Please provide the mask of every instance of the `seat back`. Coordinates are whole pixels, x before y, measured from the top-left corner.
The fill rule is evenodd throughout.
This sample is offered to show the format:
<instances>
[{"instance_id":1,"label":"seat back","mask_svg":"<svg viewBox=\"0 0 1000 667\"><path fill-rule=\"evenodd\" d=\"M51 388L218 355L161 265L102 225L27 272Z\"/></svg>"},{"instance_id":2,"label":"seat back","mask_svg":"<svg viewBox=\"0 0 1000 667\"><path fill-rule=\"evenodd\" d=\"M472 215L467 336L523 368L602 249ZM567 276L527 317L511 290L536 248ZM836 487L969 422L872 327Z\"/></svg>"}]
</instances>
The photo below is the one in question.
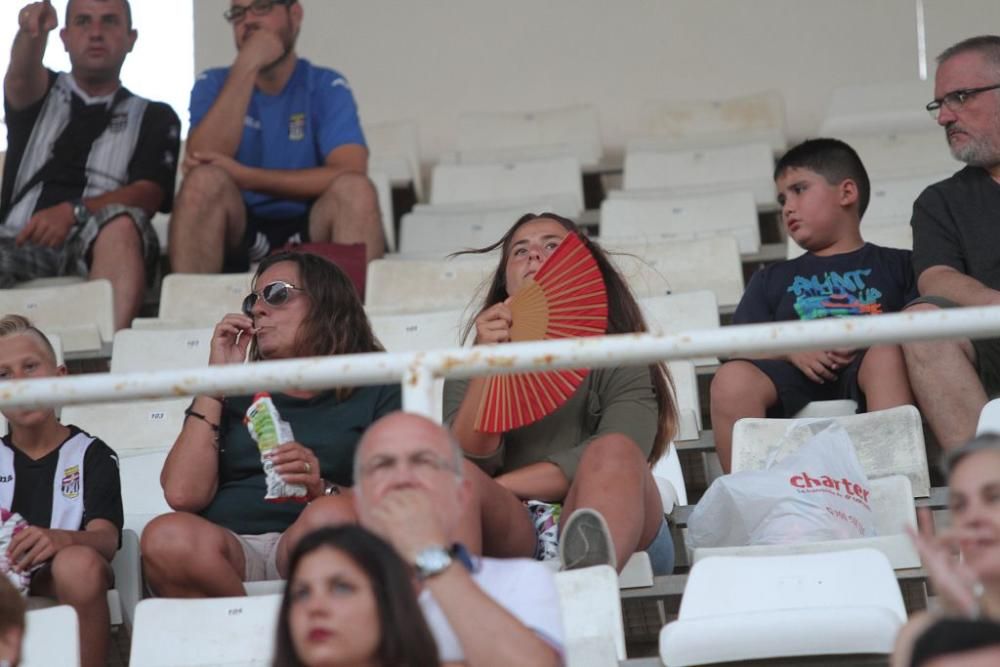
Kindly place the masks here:
<instances>
[{"instance_id":1,"label":"seat back","mask_svg":"<svg viewBox=\"0 0 1000 667\"><path fill-rule=\"evenodd\" d=\"M141 401L75 405L62 408L61 421L66 424L73 424L104 441L121 456L152 451L165 451L171 447L181 430L184 419L184 411L190 403L190 398L163 398Z\"/></svg>"},{"instance_id":2,"label":"seat back","mask_svg":"<svg viewBox=\"0 0 1000 667\"><path fill-rule=\"evenodd\" d=\"M1000 434L1000 399L995 399L990 401L986 404L981 412L977 427L977 435L988 433L995 433Z\"/></svg>"},{"instance_id":3,"label":"seat back","mask_svg":"<svg viewBox=\"0 0 1000 667\"><path fill-rule=\"evenodd\" d=\"M831 421L840 424L849 435L865 473L871 479L897 474L909 477L915 497L927 497L930 492L929 473L920 414L914 406L900 406L891 409L833 418L777 419L744 418L735 423L733 434L732 472L764 469L768 460L774 455L779 460L801 446L807 439L827 426Z\"/></svg>"},{"instance_id":4,"label":"seat back","mask_svg":"<svg viewBox=\"0 0 1000 667\"><path fill-rule=\"evenodd\" d=\"M26 615L26 627L22 646L21 667L79 667L80 663L79 625L77 615L74 609L67 604L43 609L29 611Z\"/></svg>"},{"instance_id":5,"label":"seat back","mask_svg":"<svg viewBox=\"0 0 1000 667\"><path fill-rule=\"evenodd\" d=\"M881 607L887 609L905 623L906 612L893 569L885 555L872 548L836 552L779 556L715 556L699 560L691 569L680 606L679 619L684 620L779 610L848 607Z\"/></svg>"},{"instance_id":6,"label":"seat back","mask_svg":"<svg viewBox=\"0 0 1000 667\"><path fill-rule=\"evenodd\" d=\"M675 404L677 408L679 423L678 431L673 438L679 441L694 440L698 439L702 424L697 375L694 364L689 361L671 361L667 363L673 382Z\"/></svg>"},{"instance_id":7,"label":"seat back","mask_svg":"<svg viewBox=\"0 0 1000 667\"><path fill-rule=\"evenodd\" d=\"M945 146L942 130L938 130L900 132L894 131L878 134L841 137L851 145L859 155L869 175L873 182L881 182L892 179L906 179L919 176L934 178L943 173L951 174L965 166L953 158Z\"/></svg>"},{"instance_id":8,"label":"seat back","mask_svg":"<svg viewBox=\"0 0 1000 667\"><path fill-rule=\"evenodd\" d=\"M172 511L165 498L160 481L160 477L168 452L164 450L119 457L119 466L123 507L125 511L125 526L140 535L146 524L155 517Z\"/></svg>"},{"instance_id":9,"label":"seat back","mask_svg":"<svg viewBox=\"0 0 1000 667\"><path fill-rule=\"evenodd\" d=\"M926 81L906 81L840 86L834 89L818 136L839 136L853 134L866 134L905 131L927 131L934 127L924 108L933 89Z\"/></svg>"},{"instance_id":10,"label":"seat back","mask_svg":"<svg viewBox=\"0 0 1000 667\"><path fill-rule=\"evenodd\" d=\"M584 205L580 163L575 157L558 157L549 159L473 164L439 164L434 167L431 198L431 204L483 202L517 198L562 195L571 195L581 211Z\"/></svg>"},{"instance_id":11,"label":"seat back","mask_svg":"<svg viewBox=\"0 0 1000 667\"><path fill-rule=\"evenodd\" d=\"M121 373L203 367L207 365L210 351L210 345L213 329L208 327L198 329L170 329L160 330L126 329L119 331L115 334L112 350L110 372Z\"/></svg>"},{"instance_id":12,"label":"seat back","mask_svg":"<svg viewBox=\"0 0 1000 667\"><path fill-rule=\"evenodd\" d=\"M661 190L668 194L677 195L712 194L723 191L751 190L758 206L774 206L773 157L771 147L766 143L757 142L727 146L698 149L665 151L637 150L626 152L623 183L626 191L646 189Z\"/></svg>"},{"instance_id":13,"label":"seat back","mask_svg":"<svg viewBox=\"0 0 1000 667\"><path fill-rule=\"evenodd\" d=\"M367 125L363 128L369 151L369 169L386 173L392 183L402 185L408 182L412 182L417 199L423 200L423 190L420 169L420 151L417 122L411 120L400 120Z\"/></svg>"},{"instance_id":14,"label":"seat back","mask_svg":"<svg viewBox=\"0 0 1000 667\"><path fill-rule=\"evenodd\" d=\"M639 304L650 331L654 333L671 334L690 331L713 329L719 328L720 322L718 302L714 293L707 290L702 290L639 298ZM718 360L714 358L697 358L692 360L696 366L704 366L716 364Z\"/></svg>"},{"instance_id":15,"label":"seat back","mask_svg":"<svg viewBox=\"0 0 1000 667\"><path fill-rule=\"evenodd\" d=\"M616 238L655 241L698 238L717 235L731 235L737 239L741 253L754 253L760 251L760 236L757 210L752 191L734 191L702 196L667 198L606 198L601 207L600 235L603 241Z\"/></svg>"},{"instance_id":16,"label":"seat back","mask_svg":"<svg viewBox=\"0 0 1000 667\"><path fill-rule=\"evenodd\" d=\"M249 293L253 274L174 274L167 275L162 281L158 319L174 322L177 328L191 328L214 327L226 314L239 312L244 297Z\"/></svg>"},{"instance_id":17,"label":"seat back","mask_svg":"<svg viewBox=\"0 0 1000 667\"><path fill-rule=\"evenodd\" d=\"M863 231L865 235L873 226L909 224L912 215L914 202L927 187L950 176L950 172L944 171L937 174L926 174L908 177L881 179L872 183L869 205L863 216Z\"/></svg>"},{"instance_id":18,"label":"seat back","mask_svg":"<svg viewBox=\"0 0 1000 667\"><path fill-rule=\"evenodd\" d=\"M629 143L628 148L651 147L658 146L693 147L717 146L759 141L767 143L773 151L783 151L786 147L786 125L784 101L779 91L771 90L726 99L688 100L645 100L640 107L640 122L645 138Z\"/></svg>"},{"instance_id":19,"label":"seat back","mask_svg":"<svg viewBox=\"0 0 1000 667\"><path fill-rule=\"evenodd\" d=\"M576 158L582 165L596 165L602 157L602 145L597 110L588 104L548 110L519 112L471 112L460 114L458 120L458 151L460 159L475 158L489 152L533 148L562 150Z\"/></svg>"},{"instance_id":20,"label":"seat back","mask_svg":"<svg viewBox=\"0 0 1000 667\"><path fill-rule=\"evenodd\" d=\"M448 260L429 260L386 258L370 262L367 269L365 306L369 315L437 311L468 308L482 297L487 281L496 269L500 257L495 254L456 258Z\"/></svg>"},{"instance_id":21,"label":"seat back","mask_svg":"<svg viewBox=\"0 0 1000 667\"><path fill-rule=\"evenodd\" d=\"M567 664L578 664L577 660L586 660L586 647L596 645L613 646L618 660L626 660L626 651L617 573L608 566L597 566L582 569L563 571L556 574L555 578L560 600L566 644Z\"/></svg>"},{"instance_id":22,"label":"seat back","mask_svg":"<svg viewBox=\"0 0 1000 667\"><path fill-rule=\"evenodd\" d=\"M58 335L62 340L63 349L67 354L98 353L111 343L114 331L112 286L109 281L101 279L51 287L0 290L0 312L21 314L31 319L35 325L46 332Z\"/></svg>"},{"instance_id":23,"label":"seat back","mask_svg":"<svg viewBox=\"0 0 1000 667\"><path fill-rule=\"evenodd\" d=\"M461 330L465 322L463 310L442 311L389 315L372 315L369 319L376 336L388 352L413 352L461 346Z\"/></svg>"},{"instance_id":24,"label":"seat back","mask_svg":"<svg viewBox=\"0 0 1000 667\"><path fill-rule=\"evenodd\" d=\"M209 665L271 665L276 623L281 595L268 595L236 598L194 599L151 598L140 602L136 609L129 663L131 667L181 667Z\"/></svg>"},{"instance_id":25,"label":"seat back","mask_svg":"<svg viewBox=\"0 0 1000 667\"><path fill-rule=\"evenodd\" d=\"M641 298L696 291L711 290L714 294L721 307L735 306L742 296L744 285L742 265L736 240L730 237L712 237L688 241L640 243L610 241L605 246L613 261L625 277L636 296Z\"/></svg>"}]
</instances>

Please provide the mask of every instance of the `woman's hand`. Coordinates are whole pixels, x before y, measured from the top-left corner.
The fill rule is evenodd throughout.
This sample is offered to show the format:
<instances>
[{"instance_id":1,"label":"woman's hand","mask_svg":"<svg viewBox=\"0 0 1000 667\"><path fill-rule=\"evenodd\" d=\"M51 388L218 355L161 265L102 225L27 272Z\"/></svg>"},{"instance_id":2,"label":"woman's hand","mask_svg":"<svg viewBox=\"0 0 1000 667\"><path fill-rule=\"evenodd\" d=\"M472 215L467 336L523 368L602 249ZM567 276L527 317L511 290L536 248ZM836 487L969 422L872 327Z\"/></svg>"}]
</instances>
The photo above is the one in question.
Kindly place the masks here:
<instances>
[{"instance_id":1,"label":"woman's hand","mask_svg":"<svg viewBox=\"0 0 1000 667\"><path fill-rule=\"evenodd\" d=\"M247 349L254 334L254 324L252 319L243 314L229 313L215 327L211 341L210 348L209 365L217 365L243 363L246 357Z\"/></svg>"},{"instance_id":2,"label":"woman's hand","mask_svg":"<svg viewBox=\"0 0 1000 667\"><path fill-rule=\"evenodd\" d=\"M278 447L271 456L271 460L274 465L274 469L286 483L304 485L307 490L307 499L312 500L324 494L324 487L320 471L320 464L317 457L313 451L297 442L292 441Z\"/></svg>"},{"instance_id":3,"label":"woman's hand","mask_svg":"<svg viewBox=\"0 0 1000 667\"><path fill-rule=\"evenodd\" d=\"M971 618L978 616L980 609L977 588L981 586L976 575L969 566L958 558L957 552L960 533L954 529L946 531L938 536L934 535L932 514L929 508L919 508L918 513L919 532L908 526L907 531L917 550L932 586L947 609Z\"/></svg>"},{"instance_id":4,"label":"woman's hand","mask_svg":"<svg viewBox=\"0 0 1000 667\"><path fill-rule=\"evenodd\" d=\"M481 313L475 320L476 334L474 344L490 344L510 342L510 330L512 323L512 314L509 305L509 298L503 302L495 304Z\"/></svg>"}]
</instances>

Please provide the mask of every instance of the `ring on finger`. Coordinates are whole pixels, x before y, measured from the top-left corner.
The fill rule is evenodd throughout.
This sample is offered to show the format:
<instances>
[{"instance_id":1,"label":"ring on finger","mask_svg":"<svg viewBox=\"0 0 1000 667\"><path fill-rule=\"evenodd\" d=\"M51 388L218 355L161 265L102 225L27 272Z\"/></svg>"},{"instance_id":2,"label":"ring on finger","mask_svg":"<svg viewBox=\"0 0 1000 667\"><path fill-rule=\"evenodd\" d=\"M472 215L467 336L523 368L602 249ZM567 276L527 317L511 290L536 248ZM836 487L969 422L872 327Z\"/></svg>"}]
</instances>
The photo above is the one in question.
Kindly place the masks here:
<instances>
[{"instance_id":1,"label":"ring on finger","mask_svg":"<svg viewBox=\"0 0 1000 667\"><path fill-rule=\"evenodd\" d=\"M311 472L311 465L308 461L304 461L304 472L307 474Z\"/></svg>"}]
</instances>

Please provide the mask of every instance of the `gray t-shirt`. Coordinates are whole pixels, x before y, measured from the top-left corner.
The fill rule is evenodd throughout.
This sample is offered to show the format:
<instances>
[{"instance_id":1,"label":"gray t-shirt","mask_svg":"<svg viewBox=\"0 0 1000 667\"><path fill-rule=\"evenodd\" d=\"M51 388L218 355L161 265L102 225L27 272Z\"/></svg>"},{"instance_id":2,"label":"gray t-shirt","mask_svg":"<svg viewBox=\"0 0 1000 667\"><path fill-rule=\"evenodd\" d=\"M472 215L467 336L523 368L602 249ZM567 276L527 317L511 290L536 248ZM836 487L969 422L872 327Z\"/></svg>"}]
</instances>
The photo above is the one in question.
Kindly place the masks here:
<instances>
[{"instance_id":1,"label":"gray t-shirt","mask_svg":"<svg viewBox=\"0 0 1000 667\"><path fill-rule=\"evenodd\" d=\"M916 277L932 266L942 265L950 267L977 280L992 289L1000 289L1000 186L982 167L966 167L949 178L927 187L914 204L911 224L913 231L913 264Z\"/></svg>"}]
</instances>

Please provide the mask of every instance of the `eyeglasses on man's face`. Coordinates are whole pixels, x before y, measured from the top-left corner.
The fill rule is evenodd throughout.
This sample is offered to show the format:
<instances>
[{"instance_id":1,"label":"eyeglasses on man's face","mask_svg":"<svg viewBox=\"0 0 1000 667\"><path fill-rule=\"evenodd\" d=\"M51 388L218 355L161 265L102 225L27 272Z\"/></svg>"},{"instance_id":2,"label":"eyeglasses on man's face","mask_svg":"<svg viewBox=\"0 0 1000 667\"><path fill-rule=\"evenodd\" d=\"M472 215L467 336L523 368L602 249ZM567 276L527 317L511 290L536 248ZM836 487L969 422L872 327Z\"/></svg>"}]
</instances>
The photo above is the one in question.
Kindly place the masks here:
<instances>
[{"instance_id":1,"label":"eyeglasses on man's face","mask_svg":"<svg viewBox=\"0 0 1000 667\"><path fill-rule=\"evenodd\" d=\"M276 281L266 285L258 292L252 292L245 297L242 304L242 312L249 317L253 316L252 311L257 302L258 298L262 298L266 304L273 307L277 307L285 304L290 297L292 291L305 291L303 289L283 281Z\"/></svg>"},{"instance_id":2,"label":"eyeglasses on man's face","mask_svg":"<svg viewBox=\"0 0 1000 667\"><path fill-rule=\"evenodd\" d=\"M234 5L223 13L224 18L229 22L233 24L239 23L246 15L248 11L257 16L267 15L272 10L275 5L281 5L288 6L295 0L255 0L246 6Z\"/></svg>"},{"instance_id":3,"label":"eyeglasses on man's face","mask_svg":"<svg viewBox=\"0 0 1000 667\"><path fill-rule=\"evenodd\" d=\"M993 90L1000 89L1000 84L996 84L988 86L955 90L947 93L940 98L934 100L926 105L926 109L934 120L938 119L942 106L946 107L953 112L959 112L968 101L975 96L981 93Z\"/></svg>"}]
</instances>

